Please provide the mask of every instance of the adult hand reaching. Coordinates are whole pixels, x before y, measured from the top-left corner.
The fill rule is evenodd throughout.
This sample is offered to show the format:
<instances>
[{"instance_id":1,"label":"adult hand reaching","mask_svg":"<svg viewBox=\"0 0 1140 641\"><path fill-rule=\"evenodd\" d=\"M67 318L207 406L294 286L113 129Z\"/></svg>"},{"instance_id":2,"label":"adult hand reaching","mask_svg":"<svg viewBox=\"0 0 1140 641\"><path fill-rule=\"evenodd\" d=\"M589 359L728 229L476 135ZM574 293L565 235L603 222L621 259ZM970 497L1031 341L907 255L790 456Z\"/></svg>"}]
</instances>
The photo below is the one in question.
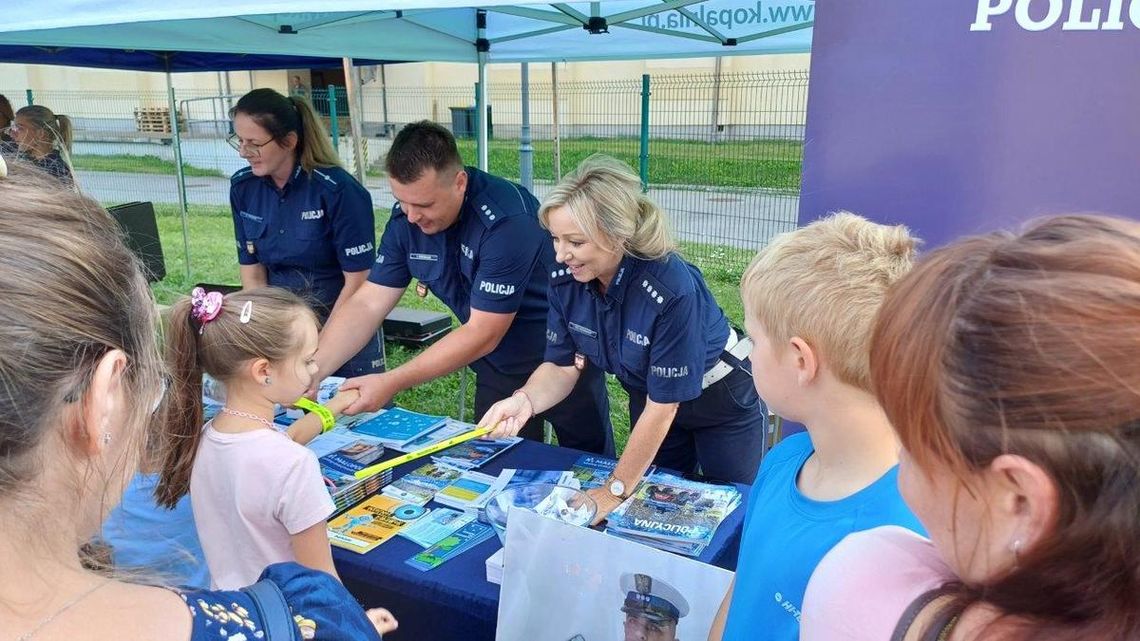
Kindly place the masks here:
<instances>
[{"instance_id":1,"label":"adult hand reaching","mask_svg":"<svg viewBox=\"0 0 1140 641\"><path fill-rule=\"evenodd\" d=\"M593 499L597 506L597 511L591 525L596 525L605 519L609 513L621 505L622 499L613 495L607 488L603 487L589 489L585 492Z\"/></svg>"},{"instance_id":2,"label":"adult hand reaching","mask_svg":"<svg viewBox=\"0 0 1140 641\"><path fill-rule=\"evenodd\" d=\"M534 415L533 406L525 393L517 392L515 394L494 404L479 421L478 426L495 426L494 430L489 434L487 438L503 438L517 435L526 423Z\"/></svg>"},{"instance_id":3,"label":"adult hand reaching","mask_svg":"<svg viewBox=\"0 0 1140 641\"><path fill-rule=\"evenodd\" d=\"M359 398L344 410L345 415L353 415L368 411L376 411L389 403L396 393L402 390L396 384L390 373L378 373L348 379L340 388L342 392L348 390L356 390L361 394Z\"/></svg>"}]
</instances>

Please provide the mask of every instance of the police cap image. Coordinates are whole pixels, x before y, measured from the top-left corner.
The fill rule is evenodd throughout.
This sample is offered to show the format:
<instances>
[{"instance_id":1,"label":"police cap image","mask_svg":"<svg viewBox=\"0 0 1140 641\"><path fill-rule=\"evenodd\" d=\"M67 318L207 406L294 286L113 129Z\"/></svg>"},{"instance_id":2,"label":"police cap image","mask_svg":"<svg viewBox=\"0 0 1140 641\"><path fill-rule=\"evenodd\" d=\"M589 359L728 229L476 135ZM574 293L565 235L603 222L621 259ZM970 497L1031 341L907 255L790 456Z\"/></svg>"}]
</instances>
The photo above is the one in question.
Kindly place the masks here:
<instances>
[{"instance_id":1,"label":"police cap image","mask_svg":"<svg viewBox=\"0 0 1140 641\"><path fill-rule=\"evenodd\" d=\"M620 587L625 597L620 611L626 614L625 625L625 641L675 641L678 621L689 613L689 605L683 594L666 582L655 579L650 575L641 573L624 573L620 580Z\"/></svg>"}]
</instances>

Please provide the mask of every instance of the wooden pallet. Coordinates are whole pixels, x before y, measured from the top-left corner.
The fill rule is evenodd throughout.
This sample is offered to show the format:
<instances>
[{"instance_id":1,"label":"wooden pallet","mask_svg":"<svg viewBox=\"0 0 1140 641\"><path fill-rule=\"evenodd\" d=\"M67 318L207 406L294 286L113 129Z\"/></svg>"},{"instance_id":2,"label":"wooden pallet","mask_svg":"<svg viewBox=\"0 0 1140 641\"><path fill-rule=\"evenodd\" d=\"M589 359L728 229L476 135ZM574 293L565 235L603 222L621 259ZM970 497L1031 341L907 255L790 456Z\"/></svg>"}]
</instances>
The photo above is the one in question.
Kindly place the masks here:
<instances>
[{"instance_id":1,"label":"wooden pallet","mask_svg":"<svg viewBox=\"0 0 1140 641\"><path fill-rule=\"evenodd\" d=\"M158 133L171 134L169 109L165 107L142 107L134 109L137 131L147 133ZM187 131L184 115L178 114L179 132Z\"/></svg>"}]
</instances>

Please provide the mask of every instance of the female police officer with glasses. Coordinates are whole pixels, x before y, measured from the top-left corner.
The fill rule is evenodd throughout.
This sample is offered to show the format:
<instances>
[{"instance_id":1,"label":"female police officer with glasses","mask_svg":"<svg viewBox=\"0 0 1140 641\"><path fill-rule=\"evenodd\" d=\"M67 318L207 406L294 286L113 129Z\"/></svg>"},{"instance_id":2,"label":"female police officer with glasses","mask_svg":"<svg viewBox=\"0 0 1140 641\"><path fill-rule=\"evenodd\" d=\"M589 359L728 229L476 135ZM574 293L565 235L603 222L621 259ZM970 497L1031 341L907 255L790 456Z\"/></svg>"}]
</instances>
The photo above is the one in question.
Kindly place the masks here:
<instances>
[{"instance_id":1,"label":"female police officer with glasses","mask_svg":"<svg viewBox=\"0 0 1140 641\"><path fill-rule=\"evenodd\" d=\"M551 273L546 358L521 389L492 406L480 423L497 426L494 436L514 434L535 412L541 412L566 396L585 367L598 367L615 375L630 395L630 438L610 480L589 493L599 504L598 521L619 505L632 491L650 463L688 473L698 466L704 475L723 480L750 484L758 468L767 414L755 391L746 359L752 345L730 326L697 269L680 258L667 230L663 212L641 191L639 179L626 164L605 156L591 156L557 185L545 199L538 216L552 236L559 268Z\"/></svg>"},{"instance_id":2,"label":"female police officer with glasses","mask_svg":"<svg viewBox=\"0 0 1140 641\"><path fill-rule=\"evenodd\" d=\"M232 175L230 196L243 289L268 285L283 287L307 299L324 323L341 300L347 300L366 279L375 257L375 229L371 195L342 168L327 133L310 104L304 97L286 97L268 88L253 90L242 97L230 112L235 132L228 141L250 165ZM384 371L382 334L379 330L363 349L333 374L348 377Z\"/></svg>"}]
</instances>

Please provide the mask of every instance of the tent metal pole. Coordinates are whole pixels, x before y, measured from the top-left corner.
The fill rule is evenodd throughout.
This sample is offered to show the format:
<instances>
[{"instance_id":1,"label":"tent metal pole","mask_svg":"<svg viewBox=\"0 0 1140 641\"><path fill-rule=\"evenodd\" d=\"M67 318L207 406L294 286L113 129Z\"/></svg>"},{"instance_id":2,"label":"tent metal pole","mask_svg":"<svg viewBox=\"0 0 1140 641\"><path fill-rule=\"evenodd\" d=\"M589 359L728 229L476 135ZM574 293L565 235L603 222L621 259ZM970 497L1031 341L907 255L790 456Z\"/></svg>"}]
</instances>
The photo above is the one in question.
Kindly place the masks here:
<instances>
[{"instance_id":1,"label":"tent metal pole","mask_svg":"<svg viewBox=\"0 0 1140 641\"><path fill-rule=\"evenodd\" d=\"M562 176L561 167L561 155L559 121L559 99L557 62L551 62L552 89L552 128L553 150L553 177L556 182L560 180Z\"/></svg>"},{"instance_id":2,"label":"tent metal pole","mask_svg":"<svg viewBox=\"0 0 1140 641\"><path fill-rule=\"evenodd\" d=\"M168 69L165 75L167 88L169 113L176 170L177 189L182 227L184 250L184 261L185 275L188 282L191 278L191 264L189 242L188 210L186 195L185 177L179 127L179 121L171 73ZM169 68L169 58L167 64Z\"/></svg>"},{"instance_id":3,"label":"tent metal pole","mask_svg":"<svg viewBox=\"0 0 1140 641\"><path fill-rule=\"evenodd\" d=\"M478 168L486 172L489 166L488 137L487 71L487 65L489 44L486 44L486 11L481 9L476 11L476 29L477 43L478 80L476 88L477 137Z\"/></svg>"},{"instance_id":4,"label":"tent metal pole","mask_svg":"<svg viewBox=\"0 0 1140 641\"><path fill-rule=\"evenodd\" d=\"M364 156L362 150L362 101L359 93L360 88L351 57L343 57L343 62L347 99L349 106L350 129L353 141L353 155L355 162L355 172L357 179L361 185L365 185L365 169Z\"/></svg>"},{"instance_id":5,"label":"tent metal pole","mask_svg":"<svg viewBox=\"0 0 1140 641\"><path fill-rule=\"evenodd\" d=\"M642 74L642 81L640 150L639 161L640 177L643 191L648 191L649 147L650 90L650 74Z\"/></svg>"},{"instance_id":6,"label":"tent metal pole","mask_svg":"<svg viewBox=\"0 0 1140 641\"><path fill-rule=\"evenodd\" d=\"M381 91L381 95L383 118L383 136L388 137L390 133L388 102L386 79L386 64L379 64Z\"/></svg>"},{"instance_id":7,"label":"tent metal pole","mask_svg":"<svg viewBox=\"0 0 1140 641\"><path fill-rule=\"evenodd\" d=\"M533 149L531 135L529 100L529 63L523 62L521 66L521 124L519 154L520 170L520 184L532 193L534 189L533 170Z\"/></svg>"}]
</instances>

